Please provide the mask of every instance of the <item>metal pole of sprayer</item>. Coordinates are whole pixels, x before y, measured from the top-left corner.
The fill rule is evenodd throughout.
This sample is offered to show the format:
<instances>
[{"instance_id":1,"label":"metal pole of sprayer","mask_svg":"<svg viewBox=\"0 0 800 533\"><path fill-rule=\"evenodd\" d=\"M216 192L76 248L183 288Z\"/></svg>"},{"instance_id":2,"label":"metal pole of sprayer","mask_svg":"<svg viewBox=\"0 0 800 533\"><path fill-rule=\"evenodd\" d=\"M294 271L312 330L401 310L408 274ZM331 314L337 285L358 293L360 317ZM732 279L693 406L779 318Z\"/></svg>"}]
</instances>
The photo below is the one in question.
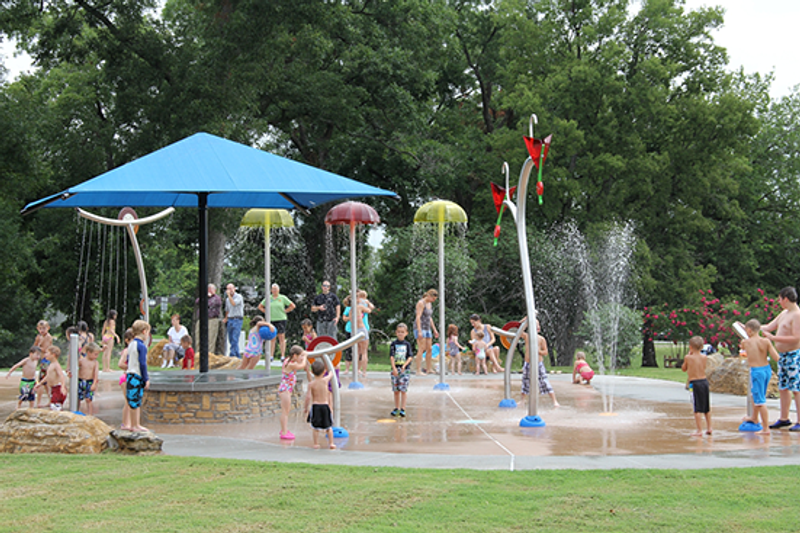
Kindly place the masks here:
<instances>
[{"instance_id":1,"label":"metal pole of sprayer","mask_svg":"<svg viewBox=\"0 0 800 533\"><path fill-rule=\"evenodd\" d=\"M445 353L445 290L444 263L444 222L440 220L438 229L439 247L439 253L438 257L439 265L439 325L439 369L440 379L439 383L434 386L434 390L442 390L446 391L450 389L449 385L445 381L446 360ZM431 345L430 353L427 355L432 358L432 354L433 350Z\"/></svg>"},{"instance_id":2,"label":"metal pole of sprayer","mask_svg":"<svg viewBox=\"0 0 800 533\"><path fill-rule=\"evenodd\" d=\"M270 239L270 228L267 223L264 228L265 234L264 257L265 271L264 275L265 281L265 320L271 324L271 279L270 248L271 244ZM263 341L264 345L265 359L265 368L267 376L271 376L271 358L272 354L271 346L272 340Z\"/></svg>"},{"instance_id":3,"label":"metal pole of sprayer","mask_svg":"<svg viewBox=\"0 0 800 533\"><path fill-rule=\"evenodd\" d=\"M531 171L535 164L530 156L525 161L521 170L517 191L517 204L513 204L507 195L504 204L508 207L516 223L520 254L521 266L528 322L532 325L536 323L536 313L526 228L526 205L528 184ZM538 414L538 351L533 348L538 345L536 328L533 326L529 328L530 333L528 345L530 364L530 374L531 390L529 396L528 415L520 421L520 427L544 427L545 423ZM532 114L530 124L530 136L533 137L533 124L537 121L536 116ZM502 165L506 176L506 189L509 190L507 164Z\"/></svg>"},{"instance_id":4,"label":"metal pole of sprayer","mask_svg":"<svg viewBox=\"0 0 800 533\"><path fill-rule=\"evenodd\" d=\"M512 333L493 326L492 331L497 335L501 335L507 338L512 338L508 351L506 361L504 375L504 397L498 405L502 408L517 408L516 401L511 398L511 368L515 352L519 342L527 327L528 322L525 318L520 324L516 332ZM530 350L528 342L525 350Z\"/></svg>"},{"instance_id":5,"label":"metal pole of sprayer","mask_svg":"<svg viewBox=\"0 0 800 533\"><path fill-rule=\"evenodd\" d=\"M69 359L68 366L70 373L69 396L69 411L76 412L78 408L78 377L79 373L78 368L78 350L79 336L76 334L71 334L69 341Z\"/></svg>"},{"instance_id":6,"label":"metal pole of sprayer","mask_svg":"<svg viewBox=\"0 0 800 533\"><path fill-rule=\"evenodd\" d=\"M358 334L356 324L356 319L358 312L356 264L356 245L355 236L356 222L350 222L350 235L351 285L351 301L349 317L351 328L351 337L355 337ZM363 389L364 385L358 381L359 361L358 344L357 342L352 345L352 351L353 377L348 389Z\"/></svg>"}]
</instances>

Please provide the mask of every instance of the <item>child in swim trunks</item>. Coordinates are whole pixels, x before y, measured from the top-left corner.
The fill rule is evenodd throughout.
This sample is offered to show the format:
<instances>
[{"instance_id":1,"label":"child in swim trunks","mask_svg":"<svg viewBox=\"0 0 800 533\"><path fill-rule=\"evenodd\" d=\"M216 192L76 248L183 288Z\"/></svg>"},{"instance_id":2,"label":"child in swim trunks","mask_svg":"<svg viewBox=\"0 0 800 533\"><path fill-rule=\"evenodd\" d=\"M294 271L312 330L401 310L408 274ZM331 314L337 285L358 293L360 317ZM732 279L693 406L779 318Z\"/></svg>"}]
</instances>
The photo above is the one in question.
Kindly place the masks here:
<instances>
[{"instance_id":1,"label":"child in swim trunks","mask_svg":"<svg viewBox=\"0 0 800 533\"><path fill-rule=\"evenodd\" d=\"M575 359L572 377L573 377L573 383L577 384L581 384L585 382L588 386L595 374L585 359L585 353L579 350L575 355Z\"/></svg>"},{"instance_id":2,"label":"child in swim trunks","mask_svg":"<svg viewBox=\"0 0 800 533\"><path fill-rule=\"evenodd\" d=\"M56 411L61 411L66 400L66 384L65 375L59 361L61 351L59 347L55 346L51 346L48 350L48 360L50 361L44 378L38 382L34 388L34 392L47 384L50 388L50 409Z\"/></svg>"},{"instance_id":3,"label":"child in swim trunks","mask_svg":"<svg viewBox=\"0 0 800 533\"><path fill-rule=\"evenodd\" d=\"M33 408L36 397L34 390L36 383L36 370L42 351L38 346L32 346L29 350L28 356L11 367L6 376L7 380L16 368L22 367L22 377L20 381L18 402L17 409L22 407L23 402L28 401L31 409Z\"/></svg>"},{"instance_id":4,"label":"child in swim trunks","mask_svg":"<svg viewBox=\"0 0 800 533\"><path fill-rule=\"evenodd\" d=\"M390 344L390 361L392 369L391 376L392 387L394 395L394 403L395 407L391 414L393 416L405 417L406 396L410 379L408 367L410 366L414 355L412 345L405 339L408 333L408 329L406 323L398 323L396 330L396 335L397 339Z\"/></svg>"},{"instance_id":5,"label":"child in swim trunks","mask_svg":"<svg viewBox=\"0 0 800 533\"><path fill-rule=\"evenodd\" d=\"M741 348L745 351L750 369L751 391L753 402L753 418L747 420L757 424L760 416L763 430L756 432L760 434L769 434L768 411L766 405L766 393L769 382L772 376L772 370L769 364L768 357L772 357L777 362L780 356L770 341L759 335L761 326L760 322L756 319L751 319L744 325L748 338L741 342Z\"/></svg>"},{"instance_id":6,"label":"child in swim trunks","mask_svg":"<svg viewBox=\"0 0 800 533\"><path fill-rule=\"evenodd\" d=\"M99 383L98 374L99 370L98 357L101 348L94 342L90 342L86 347L86 357L79 358L78 364L79 368L78 381L78 409L80 412L80 405L81 401L86 400L87 410L86 414L90 415L94 414L93 404L94 394Z\"/></svg>"},{"instance_id":7,"label":"child in swim trunks","mask_svg":"<svg viewBox=\"0 0 800 533\"><path fill-rule=\"evenodd\" d=\"M294 439L295 437L288 429L288 417L291 407L291 396L295 389L297 377L296 371L305 368L307 363L305 351L299 346L296 345L291 347L289 356L284 361L282 367L282 375L279 387L279 395L281 406L281 427L280 438L286 440Z\"/></svg>"},{"instance_id":8,"label":"child in swim trunks","mask_svg":"<svg viewBox=\"0 0 800 533\"><path fill-rule=\"evenodd\" d=\"M711 435L712 433L710 410L710 387L705 372L707 357L700 352L704 344L704 339L699 336L692 336L689 341L689 351L685 358L681 369L686 373L691 386L694 405L694 415L697 431L691 436L703 436L701 421L704 416L706 420L706 434Z\"/></svg>"},{"instance_id":9,"label":"child in swim trunks","mask_svg":"<svg viewBox=\"0 0 800 533\"><path fill-rule=\"evenodd\" d=\"M327 402L328 394L327 387L334 374L329 374L324 376L326 364L318 357L311 366L311 370L315 378L309 384L305 402L304 414L312 427L314 448L319 450L319 433L324 431L329 441L329 448L335 450L336 446L333 441L332 422L331 409Z\"/></svg>"},{"instance_id":10,"label":"child in swim trunks","mask_svg":"<svg viewBox=\"0 0 800 533\"><path fill-rule=\"evenodd\" d=\"M147 367L147 350L146 343L150 330L150 325L142 320L135 320L131 328L134 338L128 347L128 363L126 385L126 401L129 408L126 419L124 412L122 429L145 433L149 430L141 425L140 421L142 404L145 390L149 389L149 377Z\"/></svg>"}]
</instances>

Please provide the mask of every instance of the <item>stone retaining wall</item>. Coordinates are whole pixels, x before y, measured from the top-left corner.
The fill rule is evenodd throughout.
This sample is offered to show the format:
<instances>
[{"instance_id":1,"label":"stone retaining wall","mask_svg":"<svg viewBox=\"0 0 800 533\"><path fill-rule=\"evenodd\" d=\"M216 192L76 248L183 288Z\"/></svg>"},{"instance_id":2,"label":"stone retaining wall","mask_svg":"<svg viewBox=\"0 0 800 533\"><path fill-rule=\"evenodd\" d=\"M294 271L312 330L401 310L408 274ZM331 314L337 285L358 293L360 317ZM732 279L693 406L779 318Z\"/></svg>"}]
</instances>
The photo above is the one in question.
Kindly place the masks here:
<instances>
[{"instance_id":1,"label":"stone retaining wall","mask_svg":"<svg viewBox=\"0 0 800 533\"><path fill-rule=\"evenodd\" d=\"M160 383L157 379L151 380L150 390L146 391L142 411L144 423L169 424L187 424L236 422L280 414L280 400L278 394L280 375L269 377L238 379L234 373L230 373L228 381L180 383L170 382ZM302 409L304 400L303 383L299 378L292 397L292 409Z\"/></svg>"}]
</instances>

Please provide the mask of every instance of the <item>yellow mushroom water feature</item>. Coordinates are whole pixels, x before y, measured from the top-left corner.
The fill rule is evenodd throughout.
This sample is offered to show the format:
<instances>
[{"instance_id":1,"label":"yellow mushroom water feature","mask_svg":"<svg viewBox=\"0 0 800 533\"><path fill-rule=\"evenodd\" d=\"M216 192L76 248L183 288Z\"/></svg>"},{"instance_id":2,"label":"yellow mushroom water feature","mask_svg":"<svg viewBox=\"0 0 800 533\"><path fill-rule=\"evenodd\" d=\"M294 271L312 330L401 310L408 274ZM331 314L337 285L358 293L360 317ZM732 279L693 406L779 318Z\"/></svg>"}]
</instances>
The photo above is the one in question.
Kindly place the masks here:
<instances>
[{"instance_id":1,"label":"yellow mushroom water feature","mask_svg":"<svg viewBox=\"0 0 800 533\"><path fill-rule=\"evenodd\" d=\"M426 203L415 212L414 223L438 223L438 235L439 245L438 249L439 271L439 366L440 379L434 390L449 390L449 385L445 383L445 356L446 352L445 319L445 294L444 271L444 227L446 223L466 223L468 219L464 210L457 204L451 201L443 200L437 200ZM432 358L432 353L427 355Z\"/></svg>"}]
</instances>

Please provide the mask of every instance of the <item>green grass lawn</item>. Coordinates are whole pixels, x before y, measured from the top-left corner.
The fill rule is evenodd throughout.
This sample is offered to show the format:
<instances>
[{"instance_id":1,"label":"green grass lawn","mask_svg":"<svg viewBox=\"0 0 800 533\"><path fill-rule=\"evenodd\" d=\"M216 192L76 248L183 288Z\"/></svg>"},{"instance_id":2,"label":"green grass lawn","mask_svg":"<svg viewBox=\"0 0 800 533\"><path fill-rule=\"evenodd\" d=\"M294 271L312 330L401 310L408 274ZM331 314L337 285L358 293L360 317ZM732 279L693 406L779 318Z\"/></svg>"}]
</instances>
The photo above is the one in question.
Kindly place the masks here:
<instances>
[{"instance_id":1,"label":"green grass lawn","mask_svg":"<svg viewBox=\"0 0 800 533\"><path fill-rule=\"evenodd\" d=\"M799 508L794 488L800 467L750 468L702 471L626 470L604 471L534 471L520 472L319 466L176 457L126 457L108 453L96 456L28 455L0 455L3 467L0 471L0 532L40 531L165 532L337 531L472 532L529 531L563 533L581 531L626 532L692 532L697 531L776 532L797 531L794 514Z\"/></svg>"}]
</instances>

